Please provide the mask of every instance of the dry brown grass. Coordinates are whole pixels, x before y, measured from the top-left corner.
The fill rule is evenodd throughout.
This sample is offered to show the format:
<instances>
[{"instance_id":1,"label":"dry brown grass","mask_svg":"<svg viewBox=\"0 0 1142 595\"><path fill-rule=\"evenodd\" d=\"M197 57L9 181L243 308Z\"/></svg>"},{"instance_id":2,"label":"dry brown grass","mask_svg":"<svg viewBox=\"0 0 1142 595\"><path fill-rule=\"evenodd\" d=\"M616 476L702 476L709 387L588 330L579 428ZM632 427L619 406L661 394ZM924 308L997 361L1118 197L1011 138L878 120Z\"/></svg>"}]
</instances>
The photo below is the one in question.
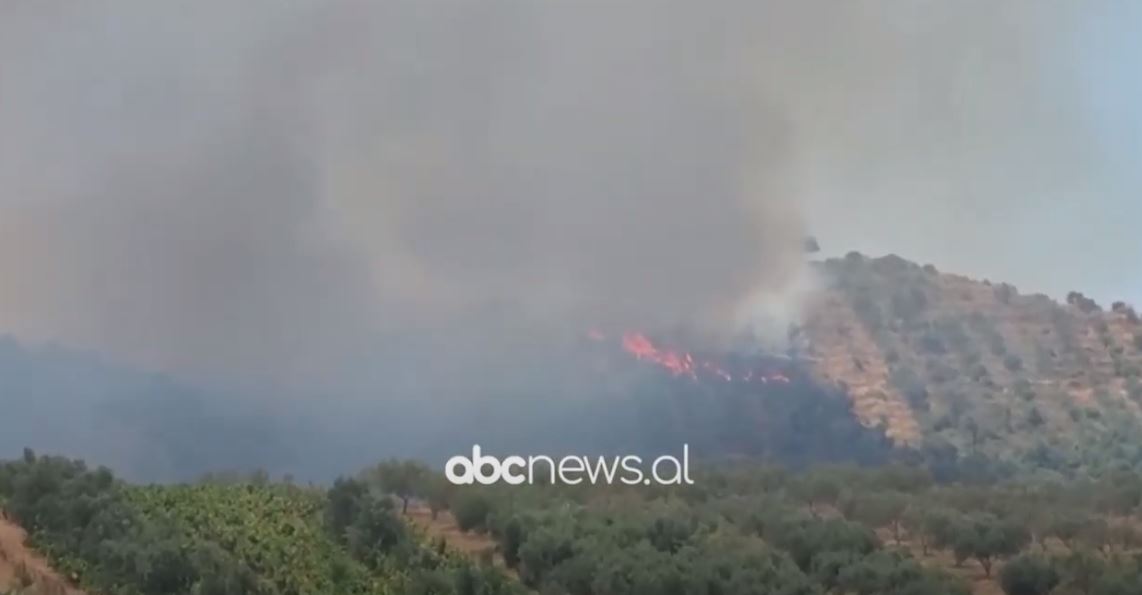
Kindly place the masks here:
<instances>
[{"instance_id":1,"label":"dry brown grass","mask_svg":"<svg viewBox=\"0 0 1142 595\"><path fill-rule=\"evenodd\" d=\"M851 307L842 296L825 292L813 306L805 329L812 342L816 371L826 382L845 386L852 403L852 411L863 426L870 427L881 427L888 438L898 445L916 447L922 442L920 427L910 406L896 387L889 382L889 367L880 350Z\"/></svg>"}]
</instances>

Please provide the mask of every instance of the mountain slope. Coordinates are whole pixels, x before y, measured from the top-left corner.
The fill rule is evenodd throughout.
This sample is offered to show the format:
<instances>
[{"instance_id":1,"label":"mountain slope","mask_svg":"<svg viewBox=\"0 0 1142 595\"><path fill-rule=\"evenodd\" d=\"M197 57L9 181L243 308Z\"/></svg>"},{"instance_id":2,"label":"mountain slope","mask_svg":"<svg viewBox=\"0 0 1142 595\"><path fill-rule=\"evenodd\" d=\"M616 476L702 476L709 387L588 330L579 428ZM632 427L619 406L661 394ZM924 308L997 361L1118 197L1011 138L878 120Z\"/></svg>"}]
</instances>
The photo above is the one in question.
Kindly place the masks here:
<instances>
[{"instance_id":1,"label":"mountain slope","mask_svg":"<svg viewBox=\"0 0 1142 595\"><path fill-rule=\"evenodd\" d=\"M1080 467L1142 463L1142 326L1132 308L1119 302L1106 311L1080 293L1072 293L1064 305L1043 295L1021 295L1014 287L938 272L934 267L917 265L895 256L868 258L853 252L843 259L833 259L814 265L828 285L811 303L803 332L816 377L843 388L851 399L853 413L865 426L878 427L899 446L966 455L977 454L1065 472Z\"/></svg>"}]
</instances>

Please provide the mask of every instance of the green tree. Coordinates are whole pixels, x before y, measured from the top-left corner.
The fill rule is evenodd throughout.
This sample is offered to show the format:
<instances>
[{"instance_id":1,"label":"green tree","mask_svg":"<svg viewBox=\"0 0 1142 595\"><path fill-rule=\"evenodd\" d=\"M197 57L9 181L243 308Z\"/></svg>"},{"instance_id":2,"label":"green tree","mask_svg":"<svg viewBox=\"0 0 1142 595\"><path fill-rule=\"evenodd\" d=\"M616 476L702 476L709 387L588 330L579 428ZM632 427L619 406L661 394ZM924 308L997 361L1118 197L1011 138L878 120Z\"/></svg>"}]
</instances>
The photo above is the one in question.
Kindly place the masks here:
<instances>
[{"instance_id":1,"label":"green tree","mask_svg":"<svg viewBox=\"0 0 1142 595\"><path fill-rule=\"evenodd\" d=\"M1047 528L1046 535L1055 537L1069 549L1073 550L1074 546L1075 540L1080 537L1084 529L1092 520L1083 515L1072 512L1062 512L1055 515L1050 522Z\"/></svg>"},{"instance_id":2,"label":"green tree","mask_svg":"<svg viewBox=\"0 0 1142 595\"><path fill-rule=\"evenodd\" d=\"M901 531L908 506L908 500L903 494L892 492L879 492L858 497L853 508L854 519L873 528L889 528L892 534L894 543L900 545L902 536Z\"/></svg>"},{"instance_id":3,"label":"green tree","mask_svg":"<svg viewBox=\"0 0 1142 595\"><path fill-rule=\"evenodd\" d=\"M424 484L423 478L430 473L427 467L420 462L405 460L389 460L378 464L371 472L372 477L383 492L396 496L402 503L402 514L407 514L407 510L410 499L417 494L418 488L422 488Z\"/></svg>"},{"instance_id":4,"label":"green tree","mask_svg":"<svg viewBox=\"0 0 1142 595\"><path fill-rule=\"evenodd\" d=\"M468 489L459 491L456 496L452 505L452 510L459 528L464 531L487 527L489 515L493 508L489 497L481 491Z\"/></svg>"},{"instance_id":5,"label":"green tree","mask_svg":"<svg viewBox=\"0 0 1142 595\"><path fill-rule=\"evenodd\" d=\"M431 473L424 473L420 479L420 484L415 491L424 498L430 510L433 521L438 517L439 512L447 509L455 495L456 486L439 474Z\"/></svg>"},{"instance_id":6,"label":"green tree","mask_svg":"<svg viewBox=\"0 0 1142 595\"><path fill-rule=\"evenodd\" d=\"M841 481L832 470L822 469L805 474L794 481L792 488L797 497L808 505L811 514L815 517L820 517L821 507L827 505L835 505L841 492Z\"/></svg>"},{"instance_id":7,"label":"green tree","mask_svg":"<svg viewBox=\"0 0 1142 595\"><path fill-rule=\"evenodd\" d=\"M525 531L523 524L518 518L514 517L507 522L502 532L501 543L501 550L506 565L510 568L517 568L519 561L519 550L526 538Z\"/></svg>"},{"instance_id":8,"label":"green tree","mask_svg":"<svg viewBox=\"0 0 1142 595\"><path fill-rule=\"evenodd\" d=\"M340 539L344 537L345 531L355 520L368 496L368 488L363 482L348 478L338 478L327 492L326 505L326 523L332 533Z\"/></svg>"},{"instance_id":9,"label":"green tree","mask_svg":"<svg viewBox=\"0 0 1142 595\"><path fill-rule=\"evenodd\" d=\"M979 513L959 520L953 529L953 548L958 562L968 557L976 559L984 571L985 575L990 577L993 564L996 560L1016 554L1029 542L1030 537L1028 531L1023 526L1005 519L1000 519L990 513Z\"/></svg>"},{"instance_id":10,"label":"green tree","mask_svg":"<svg viewBox=\"0 0 1142 595\"><path fill-rule=\"evenodd\" d=\"M907 510L903 519L904 525L910 535L920 543L924 556L929 555L933 546L943 547L951 543L951 528L953 521L953 515L948 511L938 508L913 505Z\"/></svg>"},{"instance_id":11,"label":"green tree","mask_svg":"<svg viewBox=\"0 0 1142 595\"><path fill-rule=\"evenodd\" d=\"M1066 586L1078 593L1086 595L1092 593L1097 584L1107 573L1106 563L1099 555L1087 549L1077 549L1059 560L1057 565L1063 574Z\"/></svg>"},{"instance_id":12,"label":"green tree","mask_svg":"<svg viewBox=\"0 0 1142 595\"><path fill-rule=\"evenodd\" d=\"M1007 563L1002 569L999 582L1006 595L1048 595L1061 581L1060 575L1050 561L1034 555L1025 555L1016 558Z\"/></svg>"}]
</instances>

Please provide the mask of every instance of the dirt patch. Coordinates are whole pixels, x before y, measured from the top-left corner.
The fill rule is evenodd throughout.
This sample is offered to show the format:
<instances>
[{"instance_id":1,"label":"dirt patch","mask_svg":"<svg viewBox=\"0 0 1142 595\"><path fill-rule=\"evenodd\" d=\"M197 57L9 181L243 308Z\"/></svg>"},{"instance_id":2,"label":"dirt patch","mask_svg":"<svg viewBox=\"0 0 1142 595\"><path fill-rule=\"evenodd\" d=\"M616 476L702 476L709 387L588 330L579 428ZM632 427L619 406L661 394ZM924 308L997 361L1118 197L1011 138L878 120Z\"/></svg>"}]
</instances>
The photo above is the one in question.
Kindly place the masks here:
<instances>
[{"instance_id":1,"label":"dirt patch","mask_svg":"<svg viewBox=\"0 0 1142 595\"><path fill-rule=\"evenodd\" d=\"M805 330L810 340L815 371L827 383L842 387L851 400L853 413L864 427L881 427L888 438L899 446L917 447L923 442L921 428L907 400L890 381L890 367L876 342L843 295L836 293L826 293L819 297L806 324Z\"/></svg>"},{"instance_id":2,"label":"dirt patch","mask_svg":"<svg viewBox=\"0 0 1142 595\"><path fill-rule=\"evenodd\" d=\"M8 589L25 588L28 595L84 595L84 592L72 587L50 567L47 561L30 550L25 544L26 533L0 513L0 589Z\"/></svg>"},{"instance_id":3,"label":"dirt patch","mask_svg":"<svg viewBox=\"0 0 1142 595\"><path fill-rule=\"evenodd\" d=\"M460 529L453 516L447 511L441 511L434 519L429 508L422 503L413 502L408 506L407 519L432 539L442 539L445 543L446 547L475 560L490 562L514 578L518 579L518 575L514 570L507 567L495 541L489 535L472 532L465 532Z\"/></svg>"},{"instance_id":4,"label":"dirt patch","mask_svg":"<svg viewBox=\"0 0 1142 595\"><path fill-rule=\"evenodd\" d=\"M425 505L413 502L408 506L407 519L433 539L443 539L449 548L477 559L492 557L497 563L502 565L502 559L498 556L496 542L489 536L472 532L462 532L453 516L447 511L441 511L434 519L429 508Z\"/></svg>"}]
</instances>

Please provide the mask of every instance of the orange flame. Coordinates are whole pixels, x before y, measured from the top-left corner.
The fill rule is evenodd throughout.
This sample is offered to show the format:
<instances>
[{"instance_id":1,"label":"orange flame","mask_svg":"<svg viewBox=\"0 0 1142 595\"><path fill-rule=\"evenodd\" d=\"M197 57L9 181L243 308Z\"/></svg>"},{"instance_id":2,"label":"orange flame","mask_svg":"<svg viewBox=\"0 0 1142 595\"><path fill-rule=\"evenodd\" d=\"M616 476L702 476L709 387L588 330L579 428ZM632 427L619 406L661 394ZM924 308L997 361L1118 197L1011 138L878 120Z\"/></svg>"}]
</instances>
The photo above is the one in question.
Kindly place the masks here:
<instances>
[{"instance_id":1,"label":"orange flame","mask_svg":"<svg viewBox=\"0 0 1142 595\"><path fill-rule=\"evenodd\" d=\"M687 353L680 354L672 351L660 349L644 335L634 332L627 332L622 335L622 345L624 349L640 360L650 362L667 369L676 376L685 374L695 378L693 357Z\"/></svg>"},{"instance_id":2,"label":"orange flame","mask_svg":"<svg viewBox=\"0 0 1142 595\"><path fill-rule=\"evenodd\" d=\"M637 359L661 367L675 376L687 376L697 380L699 372L715 376L726 382L751 382L767 384L772 382L786 384L790 383L790 378L779 372L764 372L752 369L736 377L725 368L710 360L697 360L691 353L674 351L657 345L642 333L629 331L622 334L620 347ZM606 341L606 335L597 329L591 329L587 334L589 338L595 341Z\"/></svg>"}]
</instances>

